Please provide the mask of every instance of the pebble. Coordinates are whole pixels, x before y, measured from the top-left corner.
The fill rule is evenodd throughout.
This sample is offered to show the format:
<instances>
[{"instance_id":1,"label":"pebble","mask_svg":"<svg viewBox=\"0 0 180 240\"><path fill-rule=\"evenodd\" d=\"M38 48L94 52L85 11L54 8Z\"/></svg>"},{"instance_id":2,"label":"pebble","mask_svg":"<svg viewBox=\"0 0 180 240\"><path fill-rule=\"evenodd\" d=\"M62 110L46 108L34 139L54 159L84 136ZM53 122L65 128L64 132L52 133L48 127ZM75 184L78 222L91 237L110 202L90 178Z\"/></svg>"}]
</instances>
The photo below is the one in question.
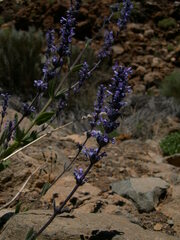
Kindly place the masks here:
<instances>
[{"instance_id":1,"label":"pebble","mask_svg":"<svg viewBox=\"0 0 180 240\"><path fill-rule=\"evenodd\" d=\"M157 231L161 231L163 226L162 225L161 223L158 223L154 225L154 230Z\"/></svg>"},{"instance_id":2,"label":"pebble","mask_svg":"<svg viewBox=\"0 0 180 240\"><path fill-rule=\"evenodd\" d=\"M174 224L173 220L169 219L168 219L167 223L169 224L167 225L173 226Z\"/></svg>"}]
</instances>

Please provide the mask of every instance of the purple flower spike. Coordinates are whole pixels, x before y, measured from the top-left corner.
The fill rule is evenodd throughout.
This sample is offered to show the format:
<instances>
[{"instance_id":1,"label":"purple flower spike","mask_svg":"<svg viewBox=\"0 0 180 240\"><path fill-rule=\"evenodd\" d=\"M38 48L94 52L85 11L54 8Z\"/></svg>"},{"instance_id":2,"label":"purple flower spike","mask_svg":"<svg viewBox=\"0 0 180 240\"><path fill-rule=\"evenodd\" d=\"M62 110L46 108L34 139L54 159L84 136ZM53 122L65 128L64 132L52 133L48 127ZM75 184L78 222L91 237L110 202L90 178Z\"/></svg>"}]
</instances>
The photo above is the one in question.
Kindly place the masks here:
<instances>
[{"instance_id":1,"label":"purple flower spike","mask_svg":"<svg viewBox=\"0 0 180 240\"><path fill-rule=\"evenodd\" d=\"M58 50L58 52L61 57L64 56L70 56L71 54L70 45L72 41L72 38L75 34L75 28L76 20L74 16L74 12L72 8L69 8L71 9L67 11L66 18L64 17L61 18L60 22L62 25L62 29L60 30L61 36L61 42L60 46Z\"/></svg>"},{"instance_id":2,"label":"purple flower spike","mask_svg":"<svg viewBox=\"0 0 180 240\"><path fill-rule=\"evenodd\" d=\"M7 113L8 102L9 98L10 95L7 93L3 94L2 92L1 96L3 97L3 102L1 114L2 118L3 119Z\"/></svg>"},{"instance_id":3,"label":"purple flower spike","mask_svg":"<svg viewBox=\"0 0 180 240\"><path fill-rule=\"evenodd\" d=\"M106 131L105 126L103 126L105 130L106 133L105 134L101 133L101 131L92 130L91 134L93 138L94 137L95 137L100 148L104 147L105 146L109 143L111 142L114 143L114 138L110 138L108 135L108 131ZM112 131L112 128L110 132L109 130L109 133L113 131L115 129L114 127Z\"/></svg>"},{"instance_id":4,"label":"purple flower spike","mask_svg":"<svg viewBox=\"0 0 180 240\"><path fill-rule=\"evenodd\" d=\"M99 114L103 111L103 107L105 96L106 87L103 87L105 86L101 84L99 88L98 89L97 95L97 99L94 105L94 108L93 119L90 123L92 128L94 128L96 126L99 116Z\"/></svg>"},{"instance_id":5,"label":"purple flower spike","mask_svg":"<svg viewBox=\"0 0 180 240\"><path fill-rule=\"evenodd\" d=\"M121 17L122 18L118 19L117 26L118 26L120 30L124 27L125 27L126 24L130 16L131 11L133 7L133 5L131 1L129 0L123 0L123 7L121 11Z\"/></svg>"},{"instance_id":6,"label":"purple flower spike","mask_svg":"<svg viewBox=\"0 0 180 240\"><path fill-rule=\"evenodd\" d=\"M108 155L104 152L100 154L98 152L98 148L90 148L88 149L84 147L83 150L83 152L88 159L89 157L90 162L94 164L98 162L99 160L105 156L106 156Z\"/></svg>"},{"instance_id":7,"label":"purple flower spike","mask_svg":"<svg viewBox=\"0 0 180 240\"><path fill-rule=\"evenodd\" d=\"M116 129L117 129L117 128L119 125L119 123L111 120L103 119L101 121L104 129L107 134L111 133L112 132Z\"/></svg>"},{"instance_id":8,"label":"purple flower spike","mask_svg":"<svg viewBox=\"0 0 180 240\"><path fill-rule=\"evenodd\" d=\"M86 80L90 77L89 66L86 61L85 61L79 72L79 77L78 86L75 90L75 92L79 92L78 91L82 86L85 80Z\"/></svg>"},{"instance_id":9,"label":"purple flower spike","mask_svg":"<svg viewBox=\"0 0 180 240\"><path fill-rule=\"evenodd\" d=\"M56 117L59 117L61 112L62 112L62 111L67 105L67 101L66 96L62 96L59 101L56 113Z\"/></svg>"},{"instance_id":10,"label":"purple flower spike","mask_svg":"<svg viewBox=\"0 0 180 240\"><path fill-rule=\"evenodd\" d=\"M46 35L47 47L48 47L47 50L48 53L52 52L53 54L56 50L55 41L55 36L54 35L55 33L54 29L51 29L47 31Z\"/></svg>"},{"instance_id":11,"label":"purple flower spike","mask_svg":"<svg viewBox=\"0 0 180 240\"><path fill-rule=\"evenodd\" d=\"M13 130L15 125L15 121L7 121L5 125L5 129L7 132L7 137L4 142L4 148L7 149L8 147L8 145L11 140L14 136L15 131Z\"/></svg>"},{"instance_id":12,"label":"purple flower spike","mask_svg":"<svg viewBox=\"0 0 180 240\"><path fill-rule=\"evenodd\" d=\"M92 136L96 138L97 142L101 148L105 146L109 143L109 137L108 136L101 133L101 131L92 130L94 131L91 132Z\"/></svg>"},{"instance_id":13,"label":"purple flower spike","mask_svg":"<svg viewBox=\"0 0 180 240\"><path fill-rule=\"evenodd\" d=\"M35 107L31 106L27 103L23 103L23 115L27 117L28 116L32 113L35 112Z\"/></svg>"},{"instance_id":14,"label":"purple flower spike","mask_svg":"<svg viewBox=\"0 0 180 240\"><path fill-rule=\"evenodd\" d=\"M76 183L80 185L83 185L86 181L86 179L83 179L84 173L82 168L78 168L80 169L74 169L74 176L76 180Z\"/></svg>"},{"instance_id":15,"label":"purple flower spike","mask_svg":"<svg viewBox=\"0 0 180 240\"><path fill-rule=\"evenodd\" d=\"M43 92L47 90L48 86L48 83L47 83L42 80L34 80L34 85L37 89L39 92Z\"/></svg>"},{"instance_id":16,"label":"purple flower spike","mask_svg":"<svg viewBox=\"0 0 180 240\"><path fill-rule=\"evenodd\" d=\"M114 75L112 79L112 83L109 86L109 93L111 93L111 101L109 102L110 106L106 111L109 112L109 116L110 114L111 116L110 111L113 111L110 109L113 109L115 115L115 112L119 111L119 110L123 105L124 107L125 102L121 101L125 98L127 92L128 93L130 91L130 87L128 85L128 77L131 73L132 75L132 69L121 66L119 66L116 64L117 65L113 66Z\"/></svg>"},{"instance_id":17,"label":"purple flower spike","mask_svg":"<svg viewBox=\"0 0 180 240\"><path fill-rule=\"evenodd\" d=\"M101 59L101 60L106 57L110 55L111 51L111 48L114 42L114 40L113 31L107 31L104 36L104 44L98 55L99 59Z\"/></svg>"}]
</instances>

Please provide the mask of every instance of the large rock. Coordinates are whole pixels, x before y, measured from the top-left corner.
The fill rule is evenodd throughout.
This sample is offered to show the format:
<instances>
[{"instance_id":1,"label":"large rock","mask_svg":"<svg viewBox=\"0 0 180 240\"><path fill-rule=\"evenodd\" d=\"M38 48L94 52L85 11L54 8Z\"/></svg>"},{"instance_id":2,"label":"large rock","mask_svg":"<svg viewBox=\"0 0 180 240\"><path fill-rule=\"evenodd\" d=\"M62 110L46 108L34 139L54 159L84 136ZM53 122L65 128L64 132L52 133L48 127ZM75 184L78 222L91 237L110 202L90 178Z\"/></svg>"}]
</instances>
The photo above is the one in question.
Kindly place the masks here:
<instances>
[{"instance_id":1,"label":"large rock","mask_svg":"<svg viewBox=\"0 0 180 240\"><path fill-rule=\"evenodd\" d=\"M155 72L150 72L146 74L145 74L144 78L144 82L147 84L157 83L158 84L162 79L162 75L157 71L153 71Z\"/></svg>"},{"instance_id":2,"label":"large rock","mask_svg":"<svg viewBox=\"0 0 180 240\"><path fill-rule=\"evenodd\" d=\"M57 216L54 220L42 234L37 240L78 240L82 239L107 240L153 240L178 240L177 237L167 235L163 233L149 231L144 229L137 225L129 222L129 220L122 216L119 216L107 214L81 214L77 215L67 215ZM51 215L51 211L41 211L37 210L32 212L21 213L12 217L10 221L5 225L4 229L1 234L0 240L20 240L24 239L29 229L33 226L36 231L49 219Z\"/></svg>"},{"instance_id":3,"label":"large rock","mask_svg":"<svg viewBox=\"0 0 180 240\"><path fill-rule=\"evenodd\" d=\"M117 193L122 196L132 200L135 204L140 212L149 212L155 209L159 202L159 200L163 195L164 197L169 186L169 184L163 180L159 178L149 177L144 177L142 178L131 178L127 180L118 181L111 184L112 191L116 192Z\"/></svg>"}]
</instances>

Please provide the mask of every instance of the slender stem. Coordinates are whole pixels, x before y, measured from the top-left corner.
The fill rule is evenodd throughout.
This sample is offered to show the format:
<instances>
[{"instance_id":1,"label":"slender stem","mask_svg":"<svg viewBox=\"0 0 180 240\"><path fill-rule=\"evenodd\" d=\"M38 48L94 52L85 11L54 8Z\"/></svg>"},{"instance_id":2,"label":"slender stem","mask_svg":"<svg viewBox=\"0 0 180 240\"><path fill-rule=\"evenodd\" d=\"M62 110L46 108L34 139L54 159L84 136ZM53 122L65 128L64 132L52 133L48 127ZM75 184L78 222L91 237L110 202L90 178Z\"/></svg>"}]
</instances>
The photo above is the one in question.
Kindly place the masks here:
<instances>
[{"instance_id":1,"label":"slender stem","mask_svg":"<svg viewBox=\"0 0 180 240\"><path fill-rule=\"evenodd\" d=\"M64 167L64 169L54 180L49 187L48 190L64 175L67 171L69 171L73 163L74 163L81 152L83 148L91 136L87 135L86 139L84 141L81 145L81 149L80 147L77 153L73 159L72 160L67 167ZM93 129L93 128L92 126L90 131L94 130ZM99 154L100 149L99 147L98 152ZM95 123L97 120L96 118Z\"/></svg>"},{"instance_id":2,"label":"slender stem","mask_svg":"<svg viewBox=\"0 0 180 240\"><path fill-rule=\"evenodd\" d=\"M89 72L90 74L99 66L102 61L103 60L99 60Z\"/></svg>"},{"instance_id":3,"label":"slender stem","mask_svg":"<svg viewBox=\"0 0 180 240\"><path fill-rule=\"evenodd\" d=\"M65 174L65 172L69 171L73 163L75 162L81 151L81 150L85 145L87 142L89 138L90 137L86 137L85 141L83 142L82 147L81 149L79 149L76 155L73 159L66 168L65 166L64 169L54 180L51 184L48 190Z\"/></svg>"},{"instance_id":4,"label":"slender stem","mask_svg":"<svg viewBox=\"0 0 180 240\"><path fill-rule=\"evenodd\" d=\"M31 236L28 240L34 240L48 227L57 215L57 214L55 211L53 214L49 219L39 231Z\"/></svg>"},{"instance_id":5,"label":"slender stem","mask_svg":"<svg viewBox=\"0 0 180 240\"><path fill-rule=\"evenodd\" d=\"M77 57L74 62L69 69L69 71L67 72L62 80L57 87L55 94L56 95L61 88L64 82L70 74L72 71L74 67L78 62L81 58L89 44L90 42L89 40L89 43L88 42L84 48Z\"/></svg>"},{"instance_id":6,"label":"slender stem","mask_svg":"<svg viewBox=\"0 0 180 240\"><path fill-rule=\"evenodd\" d=\"M66 198L64 202L57 208L55 206L54 211L54 213L53 214L47 222L41 227L39 231L32 236L29 240L31 240L35 239L47 228L57 215L62 213L64 207L74 194L77 190L82 184L80 183L76 183L75 187L73 189L70 193ZM83 175L82 177L82 181L84 180L86 176L89 172L91 169L93 165L94 164L90 163Z\"/></svg>"}]
</instances>

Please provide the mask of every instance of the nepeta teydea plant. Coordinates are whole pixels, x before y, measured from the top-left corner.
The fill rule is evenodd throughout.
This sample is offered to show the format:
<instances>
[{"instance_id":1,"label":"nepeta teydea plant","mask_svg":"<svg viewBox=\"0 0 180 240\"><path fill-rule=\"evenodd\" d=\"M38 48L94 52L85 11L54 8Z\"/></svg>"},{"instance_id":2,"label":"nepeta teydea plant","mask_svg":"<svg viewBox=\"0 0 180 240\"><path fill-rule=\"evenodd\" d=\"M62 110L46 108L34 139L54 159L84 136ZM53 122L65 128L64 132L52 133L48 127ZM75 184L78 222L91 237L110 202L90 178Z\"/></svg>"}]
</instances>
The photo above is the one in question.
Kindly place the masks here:
<instances>
[{"instance_id":1,"label":"nepeta teydea plant","mask_svg":"<svg viewBox=\"0 0 180 240\"><path fill-rule=\"evenodd\" d=\"M3 127L3 123L6 111L6 106L8 102L8 96L2 95L4 99L3 107L1 115L2 115L0 126L0 157L1 163L16 150L38 138L41 131L38 132L32 129L34 125L41 125L42 132L56 117L59 117L61 112L67 104L70 97L78 92L83 85L84 81L91 77L93 72L97 69L100 64L111 52L111 47L114 42L114 38L118 35L118 31L115 35L112 30L107 28L113 18L114 13L120 10L120 3L113 4L111 15L105 19L102 27L100 30L100 34L104 29L104 43L97 56L97 60L92 68L90 69L86 61L81 63L81 57L88 46L97 35L92 39L87 40L85 47L73 63L71 63L71 57L72 39L75 34L76 22L76 18L81 4L80 0L75 1L70 1L71 5L65 16L60 19L61 28L58 34L59 42L55 40L55 32L52 28L46 33L47 47L45 54L46 59L42 71L43 74L42 79L34 80L34 86L36 89L36 95L30 104L24 103L22 107L23 114L20 119L16 116L13 121L8 122L7 121ZM126 0L127 1L123 1L123 6L121 10L121 20L118 19L117 25L118 25L120 31L125 25L128 19L130 11L132 7L131 2ZM43 95L48 92L50 98L38 114L35 108ZM20 125L24 118L33 114L34 118L28 129L22 129ZM77 82L73 83L68 80L73 72L79 71L79 78ZM48 110L54 100L59 101L56 109L53 112ZM65 65L68 65L68 71L64 74ZM63 85L68 82L68 88L64 89Z\"/></svg>"},{"instance_id":2,"label":"nepeta teydea plant","mask_svg":"<svg viewBox=\"0 0 180 240\"><path fill-rule=\"evenodd\" d=\"M38 137L39 134L57 117L59 117L62 111L67 104L72 95L76 95L87 79L91 77L93 73L98 67L104 59L110 55L112 46L114 42L118 37L120 32L125 26L128 20L132 8L132 4L130 0L123 0L122 9L119 1L111 6L112 12L109 17L105 18L103 25L99 32L104 31L104 41L97 55L96 61L91 69L87 61L81 62L81 58L87 47L96 37L99 33L92 39L87 40L84 48L72 64L71 59L72 39L75 34L76 22L76 17L79 11L81 4L80 0L70 1L70 7L65 16L60 19L61 27L58 36L59 41L57 42L55 36L55 32L52 28L46 33L47 49L45 53L45 62L42 71L43 74L42 79L34 80L34 86L36 89L36 95L30 104L26 103L23 104L23 113L20 119L16 116L13 121L9 121L4 124L5 115L7 114L8 101L9 95L3 93L3 104L1 114L0 130L1 135L0 142L0 159L3 160L9 156L17 149L31 142ZM116 63L113 67L113 77L109 86L100 85L97 94L97 99L94 105L94 109L90 123L90 130L87 131L86 138L83 144L79 144L78 151L76 155L69 165L64 167L64 171L54 180L53 184L68 170L77 158L81 151L89 161L89 165L85 171L81 168L74 170L76 184L72 191L60 206L56 206L54 201L54 212L52 216L38 232L30 232L27 237L28 240L36 239L53 220L57 215L62 213L66 204L78 188L86 182L86 176L95 164L107 154L102 150L107 144L115 140L109 136L119 125L118 119L121 114L121 108L125 105L124 98L130 89L127 83L128 77L131 73L131 68L120 66ZM48 92L49 96L48 100L38 114L35 107L43 95ZM34 114L34 118L28 129L21 129L21 123L24 118ZM113 15L120 11L121 16L116 23L119 30L114 33L110 27L113 22ZM95 137L98 145L91 148L86 148L86 143L90 137ZM78 82L72 82L72 72L78 71ZM57 100L58 101L57 108L53 111L48 110L52 103ZM41 126L41 130L38 132L32 129L35 124ZM68 86L64 90L64 83ZM100 125L102 130L98 130ZM64 73L64 69L68 70Z\"/></svg>"},{"instance_id":3,"label":"nepeta teydea plant","mask_svg":"<svg viewBox=\"0 0 180 240\"><path fill-rule=\"evenodd\" d=\"M31 240L35 239L44 231L57 215L63 213L65 205L70 199L79 187L83 185L87 181L86 177L89 172L96 163L106 156L106 152L102 149L109 143L114 143L114 138L110 137L110 135L119 125L118 119L121 115L121 108L126 104L124 100L126 94L130 92L130 88L128 85L128 78L132 71L129 67L119 66L117 62L113 67L113 75L111 82L108 86L100 85L98 89L97 96L94 106L94 110L91 116L90 129L86 134L86 138L84 143L78 145L78 152L72 161L59 176L54 180L53 185L57 180L73 163L77 158L81 151L89 161L89 165L85 171L81 168L74 170L74 175L76 182L75 186L64 201L60 206L56 206L55 199L53 204L54 212L50 219L44 224L38 232L30 231L25 239ZM70 85L69 89L65 91L66 94L64 98L60 98L59 109L62 110L68 96L69 98L70 91L77 93L85 80L90 77L92 73L107 56L111 53L111 49L116 37L118 37L120 31L126 24L133 5L130 0L124 0L122 9L121 10L121 19L118 19L117 24L119 31L115 33L111 30L109 30L108 25L113 17L113 13L105 20L104 25L106 28L104 38L104 42L97 56L97 61L90 70L87 62L82 63L79 72L79 82ZM63 64L63 58L60 56L70 56L71 49L69 45L71 42L74 31L75 21L71 11L73 10L72 4L70 9L67 13L67 18L62 18L61 21L63 27L61 31L62 37L62 41L58 50L61 53L58 61L56 56L53 56L53 62L60 64L61 69ZM47 53L47 61L44 70L44 80L40 84L44 84L46 77L55 75L56 64L54 64L53 72L48 72L49 56ZM96 139L97 145L90 148L86 148L86 144L89 138L93 137ZM83 53L84 49L73 65L69 67L69 71L66 76L68 76L69 73L78 61ZM52 43L53 38L51 35L50 48L52 52L56 49ZM113 6L114 11L120 10L119 9L120 4L118 3ZM63 81L57 86L56 94L59 91ZM80 1L76 1L74 5L80 7ZM101 126L101 131L99 130L99 126ZM88 40L89 43L92 40ZM42 110L46 109L46 107Z\"/></svg>"}]
</instances>

